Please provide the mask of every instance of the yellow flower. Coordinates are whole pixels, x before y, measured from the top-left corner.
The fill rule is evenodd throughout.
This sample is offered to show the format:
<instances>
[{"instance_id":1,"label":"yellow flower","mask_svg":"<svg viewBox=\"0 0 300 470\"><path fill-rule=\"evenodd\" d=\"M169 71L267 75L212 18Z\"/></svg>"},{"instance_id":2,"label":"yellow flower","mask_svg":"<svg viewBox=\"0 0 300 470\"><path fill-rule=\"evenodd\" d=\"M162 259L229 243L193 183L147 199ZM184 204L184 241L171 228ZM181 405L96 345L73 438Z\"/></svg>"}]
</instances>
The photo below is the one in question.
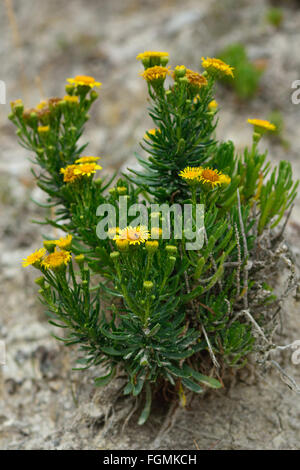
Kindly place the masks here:
<instances>
[{"instance_id":1,"label":"yellow flower","mask_svg":"<svg viewBox=\"0 0 300 470\"><path fill-rule=\"evenodd\" d=\"M101 157L88 156L84 156L80 158L75 161L75 163L93 163L99 160L100 158Z\"/></svg>"},{"instance_id":2,"label":"yellow flower","mask_svg":"<svg viewBox=\"0 0 300 470\"><path fill-rule=\"evenodd\" d=\"M202 169L202 167L187 167L183 170L179 172L179 176L186 180L194 181L198 181L198 179L201 173Z\"/></svg>"},{"instance_id":3,"label":"yellow flower","mask_svg":"<svg viewBox=\"0 0 300 470\"><path fill-rule=\"evenodd\" d=\"M203 56L202 59L202 65L208 72L209 73L213 75L222 75L234 77L233 72L233 67L232 67L221 60L216 58L211 58L207 57L206 60Z\"/></svg>"},{"instance_id":4,"label":"yellow flower","mask_svg":"<svg viewBox=\"0 0 300 470\"><path fill-rule=\"evenodd\" d=\"M144 139L148 139L149 141L149 135L147 134L153 135L155 136L157 132L160 133L161 133L161 130L157 128L155 128L151 129L147 130L147 131L144 135Z\"/></svg>"},{"instance_id":5,"label":"yellow flower","mask_svg":"<svg viewBox=\"0 0 300 470\"><path fill-rule=\"evenodd\" d=\"M77 96L75 96L65 95L63 99L65 101L71 103L75 103L76 105L79 101L79 97Z\"/></svg>"},{"instance_id":6,"label":"yellow flower","mask_svg":"<svg viewBox=\"0 0 300 470\"><path fill-rule=\"evenodd\" d=\"M24 107L22 99L17 99L13 101L11 101L10 105L11 103L11 110L14 111L16 107L20 107L20 108L24 109Z\"/></svg>"},{"instance_id":7,"label":"yellow flower","mask_svg":"<svg viewBox=\"0 0 300 470\"><path fill-rule=\"evenodd\" d=\"M77 168L77 165L72 164L74 165L69 165L65 168L61 168L60 171L64 176L63 181L67 183L73 183L79 176L74 173L75 168Z\"/></svg>"},{"instance_id":8,"label":"yellow flower","mask_svg":"<svg viewBox=\"0 0 300 470\"><path fill-rule=\"evenodd\" d=\"M144 66L144 68L147 68L155 66L164 66L168 63L169 59L169 54L166 52L146 51L137 55L137 60L141 60Z\"/></svg>"},{"instance_id":9,"label":"yellow flower","mask_svg":"<svg viewBox=\"0 0 300 470\"><path fill-rule=\"evenodd\" d=\"M149 51L145 51L145 52L138 54L136 58L138 60L143 60L149 58L154 58L169 57L169 54L166 52Z\"/></svg>"},{"instance_id":10,"label":"yellow flower","mask_svg":"<svg viewBox=\"0 0 300 470\"><path fill-rule=\"evenodd\" d=\"M215 110L218 106L218 104L216 100L212 100L208 105L208 109L211 110Z\"/></svg>"},{"instance_id":11,"label":"yellow flower","mask_svg":"<svg viewBox=\"0 0 300 470\"><path fill-rule=\"evenodd\" d=\"M33 266L37 267L39 266L42 259L46 252L46 248L42 248L37 250L36 251L25 258L23 259L22 264L23 267L26 267L30 265L35 265Z\"/></svg>"},{"instance_id":12,"label":"yellow flower","mask_svg":"<svg viewBox=\"0 0 300 470\"><path fill-rule=\"evenodd\" d=\"M115 238L114 239L115 241L118 249L121 251L126 251L128 249L129 245L129 241L127 239Z\"/></svg>"},{"instance_id":13,"label":"yellow flower","mask_svg":"<svg viewBox=\"0 0 300 470\"><path fill-rule=\"evenodd\" d=\"M256 132L267 131L274 131L276 130L276 126L268 121L267 120L255 119L248 119L248 123L252 124L253 125Z\"/></svg>"},{"instance_id":14,"label":"yellow flower","mask_svg":"<svg viewBox=\"0 0 300 470\"><path fill-rule=\"evenodd\" d=\"M133 245L143 243L149 238L149 232L145 226L139 226L135 227L129 226L125 228L120 230L119 235L116 235L114 238L115 241L120 240L127 240L129 244L129 245Z\"/></svg>"},{"instance_id":15,"label":"yellow flower","mask_svg":"<svg viewBox=\"0 0 300 470\"><path fill-rule=\"evenodd\" d=\"M64 250L70 250L72 241L72 236L73 235L69 234L65 237L64 237L59 238L61 239L55 240L56 245L61 249Z\"/></svg>"},{"instance_id":16,"label":"yellow flower","mask_svg":"<svg viewBox=\"0 0 300 470\"><path fill-rule=\"evenodd\" d=\"M123 186L117 186L116 188L117 192L119 195L123 195L127 194L127 187Z\"/></svg>"},{"instance_id":17,"label":"yellow flower","mask_svg":"<svg viewBox=\"0 0 300 470\"><path fill-rule=\"evenodd\" d=\"M177 73L185 75L187 69L186 68L184 65L177 65L174 70L174 72L178 72Z\"/></svg>"},{"instance_id":18,"label":"yellow flower","mask_svg":"<svg viewBox=\"0 0 300 470\"><path fill-rule=\"evenodd\" d=\"M77 176L77 175L82 176L88 176L88 177L95 173L97 172L95 171L102 169L102 167L101 166L96 164L97 163L84 163L82 164L76 165L74 169L74 175Z\"/></svg>"},{"instance_id":19,"label":"yellow flower","mask_svg":"<svg viewBox=\"0 0 300 470\"><path fill-rule=\"evenodd\" d=\"M42 100L38 105L37 104L35 109L37 110L41 110L47 107L48 106L48 102L46 100Z\"/></svg>"},{"instance_id":20,"label":"yellow flower","mask_svg":"<svg viewBox=\"0 0 300 470\"><path fill-rule=\"evenodd\" d=\"M165 80L166 77L169 73L169 69L165 67L159 66L154 66L147 69L143 72L142 71L141 76L148 82L150 82L160 80Z\"/></svg>"},{"instance_id":21,"label":"yellow flower","mask_svg":"<svg viewBox=\"0 0 300 470\"><path fill-rule=\"evenodd\" d=\"M226 175L219 171L208 168L202 168L200 173L198 177L199 182L203 183L211 187L212 188L214 188L223 184L228 184L231 182L231 178L227 175Z\"/></svg>"},{"instance_id":22,"label":"yellow flower","mask_svg":"<svg viewBox=\"0 0 300 470\"><path fill-rule=\"evenodd\" d=\"M207 85L207 81L205 77L202 75L189 69L186 69L186 76L190 84L198 88L200 88Z\"/></svg>"},{"instance_id":23,"label":"yellow flower","mask_svg":"<svg viewBox=\"0 0 300 470\"><path fill-rule=\"evenodd\" d=\"M98 87L99 87L103 84L100 82L96 82L94 78L90 76L80 75L79 75L72 78L68 78L67 81L69 83L72 85L77 86L86 86L91 88Z\"/></svg>"},{"instance_id":24,"label":"yellow flower","mask_svg":"<svg viewBox=\"0 0 300 470\"><path fill-rule=\"evenodd\" d=\"M43 133L48 133L50 130L50 126L48 125L44 126L38 126L37 131L38 129L38 133L42 134Z\"/></svg>"},{"instance_id":25,"label":"yellow flower","mask_svg":"<svg viewBox=\"0 0 300 470\"><path fill-rule=\"evenodd\" d=\"M155 241L146 241L145 247L148 252L150 253L154 253L158 248L159 244L157 240L153 240Z\"/></svg>"},{"instance_id":26,"label":"yellow flower","mask_svg":"<svg viewBox=\"0 0 300 470\"><path fill-rule=\"evenodd\" d=\"M45 269L49 269L54 270L59 269L67 265L70 261L72 257L69 251L60 250L62 251L60 251L56 250L52 253L51 253L43 260L42 265Z\"/></svg>"}]
</instances>

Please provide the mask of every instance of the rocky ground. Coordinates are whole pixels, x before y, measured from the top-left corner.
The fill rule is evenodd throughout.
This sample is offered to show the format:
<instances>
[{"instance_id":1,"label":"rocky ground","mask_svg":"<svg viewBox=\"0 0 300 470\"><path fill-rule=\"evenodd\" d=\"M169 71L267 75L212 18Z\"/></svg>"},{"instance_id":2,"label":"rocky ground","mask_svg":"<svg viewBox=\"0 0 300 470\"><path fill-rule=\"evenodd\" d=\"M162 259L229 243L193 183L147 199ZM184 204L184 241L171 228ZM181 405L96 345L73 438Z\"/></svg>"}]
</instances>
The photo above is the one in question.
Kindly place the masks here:
<instances>
[{"instance_id":1,"label":"rocky ground","mask_svg":"<svg viewBox=\"0 0 300 470\"><path fill-rule=\"evenodd\" d=\"M144 81L137 75L140 68L134 57L142 50L169 50L172 65L184 63L197 70L202 55L213 55L226 45L239 41L246 43L251 59L264 61L267 65L257 97L250 103L241 103L232 93L219 88L217 99L221 107L218 137L232 139L239 149L250 142L251 130L246 123L247 116L265 118L271 110L278 109L283 113L285 125L284 137L290 144L288 151L275 140L264 140L273 164L284 158L292 162L296 177L300 176L300 138L298 126L300 107L291 103L291 83L300 77L300 2L284 1L284 23L278 31L265 22L265 11L269 4L263 0L184 0L106 0L38 1L6 0L0 4L0 49L1 77L7 84L7 102L22 96L27 106L33 105L43 97L63 95L65 78L84 73L94 76L102 82L101 98L94 107L86 134L91 155L101 155L106 171L134 164L134 155L144 131L152 125L146 115L146 95ZM50 335L51 329L35 296L34 272L20 268L20 260L41 243L42 229L30 221L43 215L31 200L44 197L35 188L26 151L17 145L13 127L6 118L10 107L0 104L1 145L0 154L0 306L0 338L5 340L7 347L7 364L0 369L0 448L7 449L142 449L157 447L163 449L298 449L300 434L300 397L282 381L277 372L247 369L228 389L194 400L191 407L177 411L175 423L168 433L157 435L166 411L157 402L153 415L146 426L138 429L134 417L123 430L122 426L130 411L131 401L117 396L120 379L104 390L94 389L91 378L98 372L92 370L87 374L70 370L74 362L74 352L65 350ZM278 342L285 345L300 338L299 302L290 297L285 304L284 331ZM287 240L299 265L300 206L298 199L287 229ZM300 383L300 367L291 363L289 350L274 357Z\"/></svg>"}]
</instances>

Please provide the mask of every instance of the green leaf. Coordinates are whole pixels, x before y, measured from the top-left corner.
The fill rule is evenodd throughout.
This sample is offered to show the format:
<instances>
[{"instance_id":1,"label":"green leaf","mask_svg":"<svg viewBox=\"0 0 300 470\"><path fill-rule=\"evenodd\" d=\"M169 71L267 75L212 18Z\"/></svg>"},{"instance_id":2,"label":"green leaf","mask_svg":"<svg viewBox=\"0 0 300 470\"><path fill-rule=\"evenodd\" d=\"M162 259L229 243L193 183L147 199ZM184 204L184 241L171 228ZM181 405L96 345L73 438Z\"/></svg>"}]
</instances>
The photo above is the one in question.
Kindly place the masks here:
<instances>
[{"instance_id":1,"label":"green leaf","mask_svg":"<svg viewBox=\"0 0 300 470\"><path fill-rule=\"evenodd\" d=\"M99 377L94 379L95 383L96 386L99 387L107 385L114 377L116 373L116 367L112 367L112 368L109 373L105 376Z\"/></svg>"},{"instance_id":2,"label":"green leaf","mask_svg":"<svg viewBox=\"0 0 300 470\"><path fill-rule=\"evenodd\" d=\"M178 377L186 377L186 378L191 376L191 372L175 367L177 366L171 365L167 367L167 368L172 374Z\"/></svg>"},{"instance_id":3,"label":"green leaf","mask_svg":"<svg viewBox=\"0 0 300 470\"><path fill-rule=\"evenodd\" d=\"M149 383L146 383L146 387L145 385L146 391L146 400L144 408L139 418L138 423L139 425L143 425L147 420L149 416L151 410L152 396L151 388Z\"/></svg>"},{"instance_id":4,"label":"green leaf","mask_svg":"<svg viewBox=\"0 0 300 470\"><path fill-rule=\"evenodd\" d=\"M204 375L193 369L185 364L183 368L189 371L193 378L199 382L211 388L217 389L222 387L222 384L216 379L215 378Z\"/></svg>"},{"instance_id":5,"label":"green leaf","mask_svg":"<svg viewBox=\"0 0 300 470\"><path fill-rule=\"evenodd\" d=\"M203 393L204 390L197 384L191 380L187 378L183 378L182 380L182 384L188 388L190 390L196 393Z\"/></svg>"}]
</instances>

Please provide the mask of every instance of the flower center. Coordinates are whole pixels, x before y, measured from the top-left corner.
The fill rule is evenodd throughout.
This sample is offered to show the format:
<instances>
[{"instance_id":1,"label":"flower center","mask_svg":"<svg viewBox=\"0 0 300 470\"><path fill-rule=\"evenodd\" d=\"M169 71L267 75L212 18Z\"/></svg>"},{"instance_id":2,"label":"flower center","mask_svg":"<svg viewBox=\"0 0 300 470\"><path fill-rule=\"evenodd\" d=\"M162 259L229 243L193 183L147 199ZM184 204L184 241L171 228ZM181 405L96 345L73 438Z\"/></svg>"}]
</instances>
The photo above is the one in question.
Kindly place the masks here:
<instances>
[{"instance_id":1,"label":"flower center","mask_svg":"<svg viewBox=\"0 0 300 470\"><path fill-rule=\"evenodd\" d=\"M219 180L219 175L215 172L214 171L209 169L205 169L204 171L203 169L202 175L203 179L205 179L212 182L215 182Z\"/></svg>"},{"instance_id":2,"label":"flower center","mask_svg":"<svg viewBox=\"0 0 300 470\"><path fill-rule=\"evenodd\" d=\"M141 237L140 236L139 232L135 231L128 231L128 233L127 234L129 239L132 240L137 240Z\"/></svg>"}]
</instances>

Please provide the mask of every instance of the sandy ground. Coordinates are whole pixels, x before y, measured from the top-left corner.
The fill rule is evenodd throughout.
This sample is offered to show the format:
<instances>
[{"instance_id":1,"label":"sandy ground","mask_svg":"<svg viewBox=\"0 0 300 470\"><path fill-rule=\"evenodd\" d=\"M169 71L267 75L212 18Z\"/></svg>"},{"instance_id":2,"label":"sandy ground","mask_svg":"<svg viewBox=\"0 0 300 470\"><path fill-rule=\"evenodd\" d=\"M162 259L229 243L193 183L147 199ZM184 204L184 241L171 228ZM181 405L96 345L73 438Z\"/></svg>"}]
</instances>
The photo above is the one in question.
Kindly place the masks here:
<instances>
[{"instance_id":1,"label":"sandy ground","mask_svg":"<svg viewBox=\"0 0 300 470\"><path fill-rule=\"evenodd\" d=\"M263 59L267 64L258 95L251 103L243 104L231 93L219 88L217 98L221 107L218 137L235 141L238 150L250 143L251 131L245 120L249 117L266 117L271 110L278 109L283 113L285 125L284 137L290 144L288 151L275 141L265 140L262 146L268 149L272 163L284 158L292 162L296 177L300 176L300 140L299 129L300 105L291 104L291 83L300 77L300 2L285 2L283 26L277 31L265 22L266 1L145 0L73 0L68 2L31 0L6 1L0 3L0 78L7 84L7 102L21 96L29 107L44 97L63 95L65 78L82 73L93 75L103 83L101 98L94 107L86 133L90 154L101 155L106 171L134 164L134 152L138 150L138 142L151 123L147 117L145 84L138 74L140 67L134 57L142 50L169 50L172 65L184 63L191 68L198 68L202 55L212 55L228 44L238 41L246 43L251 60ZM43 215L30 199L42 199L42 194L35 188L26 151L18 146L13 127L6 118L10 107L0 104L1 149L0 155L0 339L5 340L7 348L7 364L0 368L0 448L8 449L144 449L157 447L163 449L298 449L300 434L300 397L289 389L276 372L247 369L228 389L194 400L191 406L177 412L175 424L169 432L157 439L158 430L163 422L166 411L160 403L155 404L153 415L145 427L139 428L134 417L123 431L122 425L130 410L131 400L118 397L119 379L102 391L94 388L92 378L100 372L92 369L87 374L73 371L75 351L63 349L50 335L51 329L35 296L34 272L20 268L20 259L40 244L43 230L30 221ZM285 305L284 330L279 342L284 345L300 338L299 302L290 297ZM299 264L300 205L298 199L287 229L287 240ZM300 366L293 365L288 351L275 357L300 384Z\"/></svg>"}]
</instances>

